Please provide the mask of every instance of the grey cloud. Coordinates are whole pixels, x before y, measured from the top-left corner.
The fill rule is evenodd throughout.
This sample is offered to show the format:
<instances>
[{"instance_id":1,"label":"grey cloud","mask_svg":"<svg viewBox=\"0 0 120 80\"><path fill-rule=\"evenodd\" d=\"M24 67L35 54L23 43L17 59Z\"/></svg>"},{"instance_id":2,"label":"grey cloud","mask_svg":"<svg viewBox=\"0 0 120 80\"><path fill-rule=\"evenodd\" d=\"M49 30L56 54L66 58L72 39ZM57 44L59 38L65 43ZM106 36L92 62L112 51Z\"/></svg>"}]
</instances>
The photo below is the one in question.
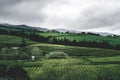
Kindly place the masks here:
<instances>
[{"instance_id":1,"label":"grey cloud","mask_svg":"<svg viewBox=\"0 0 120 80\"><path fill-rule=\"evenodd\" d=\"M21 0L0 0L0 6L4 6L5 7L10 5L15 4L19 2L21 2Z\"/></svg>"},{"instance_id":2,"label":"grey cloud","mask_svg":"<svg viewBox=\"0 0 120 80\"><path fill-rule=\"evenodd\" d=\"M21 2L21 0L0 0L0 12L4 11L6 8L13 5Z\"/></svg>"},{"instance_id":3,"label":"grey cloud","mask_svg":"<svg viewBox=\"0 0 120 80\"><path fill-rule=\"evenodd\" d=\"M74 4L69 5L68 3L64 5L68 6L67 7L66 11L63 9L61 9L60 8L59 13L57 12L52 14L55 14L55 16L52 16L52 18L55 18L51 20L50 17L46 23L52 24L55 24L57 26L61 25L60 27L68 29L84 30L95 29L103 28L107 27L109 29L114 26L115 28L118 22L119 24L120 18L120 1L118 0L100 0L102 1L96 0L92 0L90 3L89 0L81 1L75 0L77 4L77 5L77 7L75 7L76 5L76 4L72 3ZM75 11L73 10L76 9L80 12L75 12L78 13L80 14L74 14L73 12ZM64 14L65 15L61 14L61 11L65 11L66 12L62 12L62 13L66 13ZM70 8L72 7L70 6L74 7L74 9L73 9ZM78 4L81 3L82 5L82 6ZM76 17L74 19L74 16L78 16ZM71 0L69 1L73 1L73 2L75 1ZM63 6L61 3L61 7ZM71 9L71 12L71 13L69 12ZM72 13L73 13L73 14L70 14ZM58 15L56 15L57 13Z\"/></svg>"},{"instance_id":4,"label":"grey cloud","mask_svg":"<svg viewBox=\"0 0 120 80\"><path fill-rule=\"evenodd\" d=\"M0 7L0 18L3 19L12 20L13 22L15 21L24 22L28 23L27 22L29 23L32 22L36 22L36 21L40 23L40 22L44 21L44 18L45 20L47 16L42 10L47 4L48 3L53 0L0 0L0 4L3 4L1 5L0 5L1 9Z\"/></svg>"},{"instance_id":5,"label":"grey cloud","mask_svg":"<svg viewBox=\"0 0 120 80\"><path fill-rule=\"evenodd\" d=\"M99 29L104 30L104 28L109 31L112 31L113 29L118 31L119 26L120 22L120 0L90 0L92 1L86 0L0 0L0 21L3 22L8 21L6 22L20 23L30 24L40 26L37 24L41 24L43 26L47 26L47 28L56 28L57 25L57 28L62 28L78 30L92 30L92 29L100 31L99 30Z\"/></svg>"},{"instance_id":6,"label":"grey cloud","mask_svg":"<svg viewBox=\"0 0 120 80\"><path fill-rule=\"evenodd\" d=\"M86 11L82 13L83 15L83 16L79 18L82 18L77 20L81 23L78 25L82 26L83 29L100 28L98 27L108 27L108 28L114 25L120 21L120 10L119 12L120 7L120 6L119 6L113 10L110 10L110 7L112 6L101 6L95 7L95 8L94 10L94 5L92 9L88 8L87 9Z\"/></svg>"}]
</instances>

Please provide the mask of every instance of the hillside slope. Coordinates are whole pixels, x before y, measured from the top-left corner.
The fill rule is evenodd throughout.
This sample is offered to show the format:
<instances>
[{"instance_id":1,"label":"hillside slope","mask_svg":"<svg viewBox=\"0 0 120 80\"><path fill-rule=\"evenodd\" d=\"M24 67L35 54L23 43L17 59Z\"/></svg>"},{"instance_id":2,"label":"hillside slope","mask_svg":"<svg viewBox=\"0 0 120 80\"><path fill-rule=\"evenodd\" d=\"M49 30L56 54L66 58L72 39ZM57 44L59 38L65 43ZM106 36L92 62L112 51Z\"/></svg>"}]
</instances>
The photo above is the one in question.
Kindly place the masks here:
<instances>
[{"instance_id":1,"label":"hillside slope","mask_svg":"<svg viewBox=\"0 0 120 80\"><path fill-rule=\"evenodd\" d=\"M32 41L26 38L26 40L25 38L27 44L30 44L30 46L40 47L38 48L42 51L43 51L44 54L54 51L60 51L65 52L71 56L109 56L120 55L120 51L114 50L105 49L93 48L80 47L74 46L57 45L53 44L40 43ZM21 44L22 38L20 37L5 35L0 35L0 44L2 48L2 45L8 45L15 46L15 45L19 46Z\"/></svg>"},{"instance_id":2,"label":"hillside slope","mask_svg":"<svg viewBox=\"0 0 120 80\"><path fill-rule=\"evenodd\" d=\"M40 36L49 37L51 37L51 40L54 36L55 37L58 39L63 39L65 38L70 40L71 41L75 40L77 41L81 41L86 40L84 41L89 41L104 42L102 41L108 42L113 45L120 44L120 36L115 35L114 37L113 35L107 36L100 36L100 34L92 33L84 33L86 32L78 33L73 33L69 32L69 31L65 33L64 31L64 33L56 31L57 30L51 30L42 28L32 27L24 25L13 25L5 24L7 25L3 24L5 25L0 24L0 32L1 34L16 35L18 36L19 34L19 36L23 33L27 36L29 35L30 37L32 33L33 35L33 31L35 35L36 34ZM20 33L21 31L21 34Z\"/></svg>"},{"instance_id":3,"label":"hillside slope","mask_svg":"<svg viewBox=\"0 0 120 80\"><path fill-rule=\"evenodd\" d=\"M22 43L22 38L20 37L7 35L0 35L0 45L12 45L10 46L14 45L18 45ZM37 43L39 42L32 41L26 38L25 37L26 44L32 44Z\"/></svg>"},{"instance_id":4,"label":"hillside slope","mask_svg":"<svg viewBox=\"0 0 120 80\"><path fill-rule=\"evenodd\" d=\"M116 36L117 37L107 36L100 36L96 35L84 34L74 34L70 33L72 34L65 33L61 33L49 32L39 32L41 33L36 33L38 34L46 37L50 36L54 36L58 39L64 39L65 38L70 40L71 41L75 40L78 41L83 41L84 40L89 41L93 41L100 42L104 41L108 42L113 45L120 44L120 37Z\"/></svg>"}]
</instances>

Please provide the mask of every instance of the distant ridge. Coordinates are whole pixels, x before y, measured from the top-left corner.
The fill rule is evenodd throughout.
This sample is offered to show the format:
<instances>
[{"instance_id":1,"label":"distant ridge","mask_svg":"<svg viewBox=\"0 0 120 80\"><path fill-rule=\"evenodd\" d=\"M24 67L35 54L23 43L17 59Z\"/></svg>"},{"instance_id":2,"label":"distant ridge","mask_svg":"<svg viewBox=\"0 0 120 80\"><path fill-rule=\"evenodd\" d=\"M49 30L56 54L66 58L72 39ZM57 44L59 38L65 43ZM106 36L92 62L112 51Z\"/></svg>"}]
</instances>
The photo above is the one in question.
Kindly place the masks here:
<instances>
[{"instance_id":1,"label":"distant ridge","mask_svg":"<svg viewBox=\"0 0 120 80\"><path fill-rule=\"evenodd\" d=\"M30 29L42 31L48 32L47 31L57 30L55 31L66 33L64 32L76 33L80 33L84 32L89 33L87 32L98 34L102 36L106 36L111 35L111 36L116 35L118 34L116 34L105 32L97 32L83 31L70 30L58 28L54 29L49 29L40 27L36 27L30 26L24 24L18 25L14 25L6 23L0 23L0 28L1 26L5 27L9 27L18 28L32 30Z\"/></svg>"},{"instance_id":2,"label":"distant ridge","mask_svg":"<svg viewBox=\"0 0 120 80\"><path fill-rule=\"evenodd\" d=\"M48 29L39 27L34 27L23 24L21 25L13 25L5 23L4 24L0 24L0 26L9 27L18 28L22 29L26 29L30 30L30 29L42 31L48 31Z\"/></svg>"}]
</instances>

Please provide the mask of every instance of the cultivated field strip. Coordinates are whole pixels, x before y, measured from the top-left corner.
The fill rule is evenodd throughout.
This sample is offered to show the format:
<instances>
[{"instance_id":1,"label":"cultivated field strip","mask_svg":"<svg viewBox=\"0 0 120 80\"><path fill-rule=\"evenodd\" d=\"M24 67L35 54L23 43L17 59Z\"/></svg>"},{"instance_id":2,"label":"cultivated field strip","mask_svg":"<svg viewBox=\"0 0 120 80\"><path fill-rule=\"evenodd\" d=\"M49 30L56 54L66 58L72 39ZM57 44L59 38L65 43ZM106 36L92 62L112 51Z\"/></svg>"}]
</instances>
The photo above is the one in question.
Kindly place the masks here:
<instances>
[{"instance_id":1,"label":"cultivated field strip","mask_svg":"<svg viewBox=\"0 0 120 80\"><path fill-rule=\"evenodd\" d=\"M43 77L41 75L46 75L46 77L50 80L52 80L51 77L53 78L54 76L56 79L57 80L61 78L65 80L120 80L120 65L116 64L109 64L107 65L83 65L63 66L64 65L60 66L52 66L36 67L24 67L24 69L29 73L27 74L31 77L33 74L37 74L38 72L39 77Z\"/></svg>"}]
</instances>

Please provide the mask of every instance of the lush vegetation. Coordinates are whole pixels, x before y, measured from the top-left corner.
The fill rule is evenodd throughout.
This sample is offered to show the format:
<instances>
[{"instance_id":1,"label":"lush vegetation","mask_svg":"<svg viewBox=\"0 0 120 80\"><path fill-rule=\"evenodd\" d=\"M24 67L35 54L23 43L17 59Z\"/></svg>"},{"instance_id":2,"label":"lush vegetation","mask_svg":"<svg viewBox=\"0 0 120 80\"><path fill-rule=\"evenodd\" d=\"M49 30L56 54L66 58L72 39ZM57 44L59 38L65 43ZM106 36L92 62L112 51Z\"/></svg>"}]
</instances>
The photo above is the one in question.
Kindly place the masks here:
<instances>
[{"instance_id":1,"label":"lush vegetation","mask_svg":"<svg viewBox=\"0 0 120 80\"><path fill-rule=\"evenodd\" d=\"M45 55L45 58L48 59L65 59L69 58L67 54L63 52L59 52L57 51L55 52L50 52L50 53Z\"/></svg>"},{"instance_id":2,"label":"lush vegetation","mask_svg":"<svg viewBox=\"0 0 120 80\"><path fill-rule=\"evenodd\" d=\"M24 67L22 68L28 72L28 76L29 76L31 80L68 80L66 79L71 80L81 80L79 79L86 80L119 80L120 78L119 73L120 75L120 67L119 69L120 65L118 63L112 64L108 63L104 64L100 63L96 65L91 63L88 61L87 61L83 58L74 58L72 59L61 59L47 60L39 61L29 62L25 62L23 63L19 62L19 66L20 65ZM3 63L2 61L1 63ZM17 61L16 63L18 63ZM37 65L38 64L40 65Z\"/></svg>"},{"instance_id":3,"label":"lush vegetation","mask_svg":"<svg viewBox=\"0 0 120 80\"><path fill-rule=\"evenodd\" d=\"M32 76L31 77L31 79L36 80L119 80L120 78L119 73L120 75L119 68L120 66L118 65L75 65L73 66L54 66L38 67L25 67L25 71L26 70L28 71L28 75Z\"/></svg>"},{"instance_id":4,"label":"lush vegetation","mask_svg":"<svg viewBox=\"0 0 120 80\"><path fill-rule=\"evenodd\" d=\"M56 53L58 52L58 55L56 56L60 55L61 57L63 55L62 59L63 57L65 58L68 56L66 55L71 56L79 57L84 56L93 56L98 57L103 56L101 57L112 56L116 56L120 54L120 51L114 50L105 49L93 48L90 49L90 48L81 47L71 46L58 45L50 44L44 44L40 43L42 44L34 44L23 48L19 47L4 47L0 48L0 59L3 60L19 60L17 59L22 60L31 60L31 56L35 56L36 59L41 60L43 59L43 56L52 52L56 52ZM59 52L62 52L63 52L62 55L61 54L61 53L59 54ZM51 53L50 55L47 56L50 57L51 57ZM54 54L53 56L55 56Z\"/></svg>"},{"instance_id":5,"label":"lush vegetation","mask_svg":"<svg viewBox=\"0 0 120 80\"><path fill-rule=\"evenodd\" d=\"M119 62L120 56L120 51L114 50L104 49L94 48L90 48L71 46L59 45L40 43L42 44L36 44L30 45L26 47L22 48L15 48L15 50L17 50L19 55L22 57L26 57L24 56L26 55L22 56L21 53L28 55L29 58L26 58L19 60L19 58L17 59L12 58L11 60L3 59L0 62L0 64L3 64L8 66L19 65L21 68L22 66L24 70L27 71L27 75L29 76L31 80L81 80L79 79L86 80L119 80L120 78L119 73L120 75L120 60ZM31 56L36 56L35 60L31 60ZM10 53L7 53L13 55L13 53L17 53L16 52L8 51ZM66 56L70 58L63 59L63 58ZM46 60L46 55L51 58L47 58ZM11 50L15 47L12 48L12 47L8 49ZM6 50L3 48L1 48L1 50ZM60 56L63 55L62 57ZM15 73L10 73L13 74ZM21 52L20 54L19 52ZM59 56L56 56L57 55Z\"/></svg>"},{"instance_id":6,"label":"lush vegetation","mask_svg":"<svg viewBox=\"0 0 120 80\"><path fill-rule=\"evenodd\" d=\"M5 47L10 46L18 46L19 47L22 43L22 37L13 36L7 35L0 35L0 46L3 47L7 46ZM25 38L26 44L27 45L38 43L38 42L33 41L29 40L31 39Z\"/></svg>"},{"instance_id":7,"label":"lush vegetation","mask_svg":"<svg viewBox=\"0 0 120 80\"><path fill-rule=\"evenodd\" d=\"M69 33L71 32L61 33L59 32L54 30L45 32L32 29L16 28L10 27L0 26L0 33L2 34L11 35L18 36L22 37L23 41L25 42L24 38L27 38L33 41L48 43L59 44L73 46L88 47L100 48L111 49L119 50L120 48L120 43L119 45L120 37L115 35L113 36L100 36L99 34L89 33ZM25 44L20 45L23 46L25 46Z\"/></svg>"},{"instance_id":8,"label":"lush vegetation","mask_svg":"<svg viewBox=\"0 0 120 80\"><path fill-rule=\"evenodd\" d=\"M14 28L7 28L6 32L6 28L2 27L0 33L6 35L0 35L0 80L120 80L120 56L119 45L115 45L119 43L119 37L117 36L111 37L113 36L105 37L101 36L97 34L93 34L89 33L89 34L84 33L80 34L75 34L67 32L68 33L59 33L55 31L53 32L43 32L31 30L25 30ZM97 48L98 45L104 47ZM39 43L41 42L48 42L46 43ZM113 48L117 50L110 50ZM90 47L96 47L94 48L88 48ZM100 49L102 48L108 48L106 49ZM56 45L58 44L63 44L61 45ZM83 47L78 47L81 45ZM10 36L10 35L14 35L15 36ZM48 44L48 43L52 43L53 44ZM92 45L95 44L94 46Z\"/></svg>"},{"instance_id":9,"label":"lush vegetation","mask_svg":"<svg viewBox=\"0 0 120 80\"><path fill-rule=\"evenodd\" d=\"M18 66L9 66L1 64L0 65L0 80L30 80L30 79L27 75L27 73L22 67Z\"/></svg>"}]
</instances>

